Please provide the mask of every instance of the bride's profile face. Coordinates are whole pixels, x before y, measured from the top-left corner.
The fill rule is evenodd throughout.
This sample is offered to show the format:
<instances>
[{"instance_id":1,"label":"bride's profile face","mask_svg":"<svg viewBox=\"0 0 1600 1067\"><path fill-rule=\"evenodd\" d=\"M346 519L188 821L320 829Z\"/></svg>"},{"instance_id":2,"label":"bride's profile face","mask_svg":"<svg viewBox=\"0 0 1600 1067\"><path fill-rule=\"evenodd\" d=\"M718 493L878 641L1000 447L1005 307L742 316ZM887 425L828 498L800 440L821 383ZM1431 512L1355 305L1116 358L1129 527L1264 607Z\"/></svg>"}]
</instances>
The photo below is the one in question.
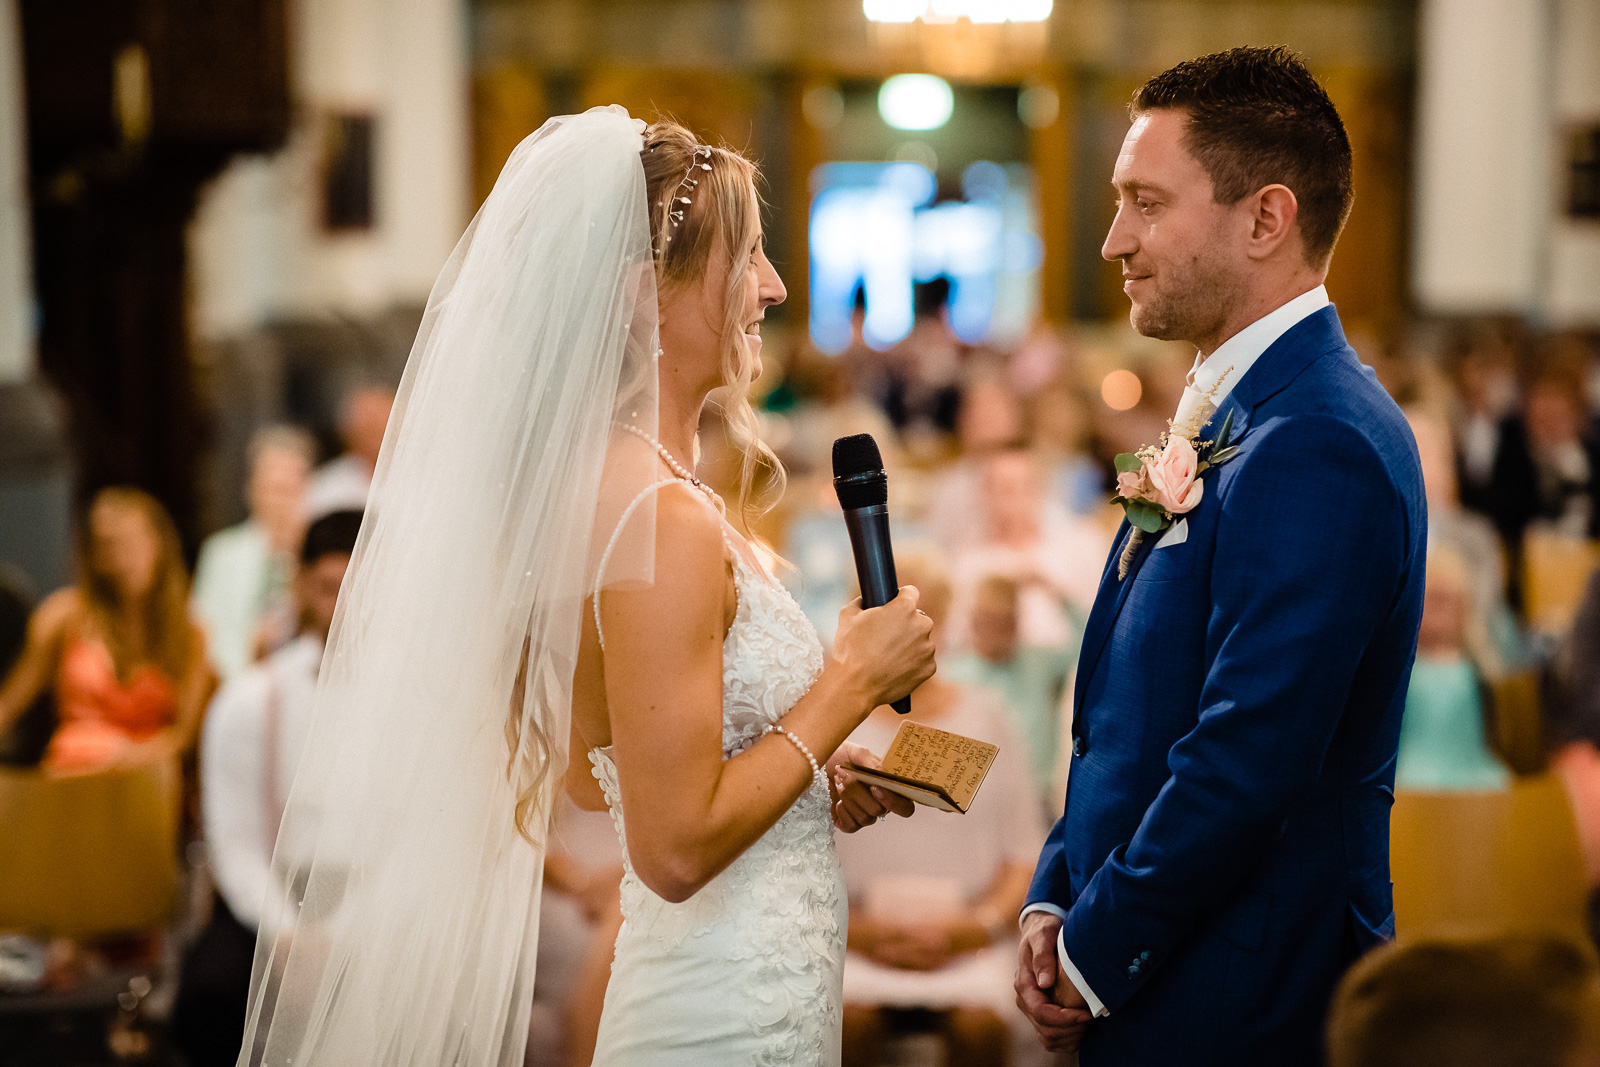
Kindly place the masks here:
<instances>
[{"instance_id":1,"label":"bride's profile face","mask_svg":"<svg viewBox=\"0 0 1600 1067\"><path fill-rule=\"evenodd\" d=\"M723 359L725 331L736 328L751 362L750 379L761 375L762 326L767 308L786 300L786 288L764 251L764 241L758 226L752 251L735 264L725 247L718 247L708 258L705 273L697 282L671 288L660 297L660 333L664 360L673 372L711 389L726 383Z\"/></svg>"}]
</instances>

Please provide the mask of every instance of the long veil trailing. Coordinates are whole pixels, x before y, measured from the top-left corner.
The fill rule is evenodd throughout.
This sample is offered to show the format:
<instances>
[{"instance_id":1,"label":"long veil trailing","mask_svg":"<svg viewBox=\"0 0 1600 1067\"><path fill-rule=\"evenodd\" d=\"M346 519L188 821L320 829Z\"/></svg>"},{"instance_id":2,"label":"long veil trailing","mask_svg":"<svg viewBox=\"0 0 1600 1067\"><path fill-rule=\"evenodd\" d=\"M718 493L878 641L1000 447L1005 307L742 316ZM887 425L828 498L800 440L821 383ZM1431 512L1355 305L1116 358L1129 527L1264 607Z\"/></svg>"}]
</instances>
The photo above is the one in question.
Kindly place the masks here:
<instances>
[{"instance_id":1,"label":"long veil trailing","mask_svg":"<svg viewBox=\"0 0 1600 1067\"><path fill-rule=\"evenodd\" d=\"M531 836L540 843L567 759L571 690L585 594L620 513L655 473L654 456L607 448L619 418L656 432L656 296L641 153L643 124L617 107L552 120L518 147L434 286L403 380L319 682L315 724L285 812L273 862L279 892L268 901L258 941L241 1065L520 1066L533 984L543 846L520 834L513 814L529 798ZM635 543L611 544L606 582L650 580L652 534L640 532ZM629 531L654 531L649 514L628 524Z\"/></svg>"}]
</instances>

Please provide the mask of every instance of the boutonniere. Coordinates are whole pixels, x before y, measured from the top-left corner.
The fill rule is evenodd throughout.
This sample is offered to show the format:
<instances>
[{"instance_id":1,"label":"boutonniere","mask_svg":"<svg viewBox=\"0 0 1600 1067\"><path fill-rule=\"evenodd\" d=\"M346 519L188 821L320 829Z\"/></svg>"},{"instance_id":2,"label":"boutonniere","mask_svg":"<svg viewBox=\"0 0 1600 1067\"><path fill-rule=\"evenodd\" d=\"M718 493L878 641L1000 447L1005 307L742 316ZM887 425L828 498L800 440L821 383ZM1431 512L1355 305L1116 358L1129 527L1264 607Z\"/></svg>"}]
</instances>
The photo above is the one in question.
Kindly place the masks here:
<instances>
[{"instance_id":1,"label":"boutonniere","mask_svg":"<svg viewBox=\"0 0 1600 1067\"><path fill-rule=\"evenodd\" d=\"M1117 494L1111 502L1122 506L1133 530L1119 561L1118 580L1124 579L1144 535L1163 532L1200 503L1205 488L1201 478L1206 472L1236 457L1240 450L1231 437L1233 414L1230 410L1215 440L1198 440L1198 431L1186 435L1170 427L1158 445L1148 445L1136 452L1116 455Z\"/></svg>"}]
</instances>

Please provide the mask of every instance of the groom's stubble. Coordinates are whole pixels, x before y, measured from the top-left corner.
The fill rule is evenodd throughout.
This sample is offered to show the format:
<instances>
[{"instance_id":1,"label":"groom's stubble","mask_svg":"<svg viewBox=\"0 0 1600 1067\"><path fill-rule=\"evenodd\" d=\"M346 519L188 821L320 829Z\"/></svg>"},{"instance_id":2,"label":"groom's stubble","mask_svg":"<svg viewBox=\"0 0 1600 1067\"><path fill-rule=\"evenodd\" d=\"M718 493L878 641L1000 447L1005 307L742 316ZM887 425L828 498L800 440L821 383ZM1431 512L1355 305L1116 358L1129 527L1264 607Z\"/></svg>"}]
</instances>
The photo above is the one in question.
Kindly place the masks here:
<instances>
[{"instance_id":1,"label":"groom's stubble","mask_svg":"<svg viewBox=\"0 0 1600 1067\"><path fill-rule=\"evenodd\" d=\"M1225 218L1221 215L1200 245L1189 256L1167 264L1155 276L1157 290L1143 301L1133 301L1130 311L1130 321L1136 332L1155 339L1193 342L1197 339L1216 335L1246 293L1247 284L1222 233Z\"/></svg>"}]
</instances>

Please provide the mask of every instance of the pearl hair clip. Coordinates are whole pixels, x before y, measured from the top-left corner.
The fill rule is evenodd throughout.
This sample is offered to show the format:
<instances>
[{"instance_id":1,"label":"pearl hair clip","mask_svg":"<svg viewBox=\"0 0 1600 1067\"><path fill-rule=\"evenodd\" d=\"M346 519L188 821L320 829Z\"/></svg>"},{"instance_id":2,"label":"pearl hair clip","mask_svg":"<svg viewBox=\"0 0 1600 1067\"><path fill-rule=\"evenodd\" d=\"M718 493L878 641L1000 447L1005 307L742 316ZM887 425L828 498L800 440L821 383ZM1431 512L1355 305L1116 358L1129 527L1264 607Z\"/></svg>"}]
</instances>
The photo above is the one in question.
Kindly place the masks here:
<instances>
[{"instance_id":1,"label":"pearl hair clip","mask_svg":"<svg viewBox=\"0 0 1600 1067\"><path fill-rule=\"evenodd\" d=\"M691 162L683 178L669 200L668 220L671 228L675 230L682 221L687 207L691 205L693 199L688 195L679 195L687 185L691 191L698 186L699 179L693 177L694 170L698 168L708 172L712 170L710 160L712 156L712 149L708 146L698 145L693 151ZM673 239L669 233L663 238L662 247L657 254L664 255L666 245ZM683 207L672 207L680 203ZM702 162L702 155L706 161Z\"/></svg>"}]
</instances>

